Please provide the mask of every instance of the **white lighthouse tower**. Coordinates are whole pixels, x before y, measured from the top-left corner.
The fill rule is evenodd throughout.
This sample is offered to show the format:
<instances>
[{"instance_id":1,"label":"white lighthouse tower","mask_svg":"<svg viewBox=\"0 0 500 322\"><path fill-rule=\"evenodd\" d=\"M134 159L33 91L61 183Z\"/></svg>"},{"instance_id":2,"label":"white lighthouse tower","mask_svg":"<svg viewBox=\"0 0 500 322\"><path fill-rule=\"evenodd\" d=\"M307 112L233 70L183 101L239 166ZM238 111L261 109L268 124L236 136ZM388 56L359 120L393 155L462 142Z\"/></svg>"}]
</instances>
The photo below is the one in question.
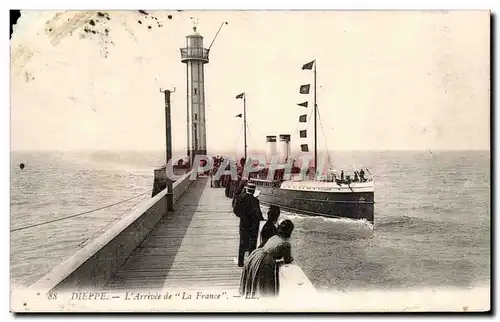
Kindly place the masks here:
<instances>
[{"instance_id":1,"label":"white lighthouse tower","mask_svg":"<svg viewBox=\"0 0 500 322\"><path fill-rule=\"evenodd\" d=\"M203 47L203 38L194 25L192 33L186 36L186 47L180 49L181 53L181 62L186 64L187 98L187 153L192 164L195 155L206 155L207 150L206 141L205 103L204 82L204 64L209 63L209 50Z\"/></svg>"}]
</instances>

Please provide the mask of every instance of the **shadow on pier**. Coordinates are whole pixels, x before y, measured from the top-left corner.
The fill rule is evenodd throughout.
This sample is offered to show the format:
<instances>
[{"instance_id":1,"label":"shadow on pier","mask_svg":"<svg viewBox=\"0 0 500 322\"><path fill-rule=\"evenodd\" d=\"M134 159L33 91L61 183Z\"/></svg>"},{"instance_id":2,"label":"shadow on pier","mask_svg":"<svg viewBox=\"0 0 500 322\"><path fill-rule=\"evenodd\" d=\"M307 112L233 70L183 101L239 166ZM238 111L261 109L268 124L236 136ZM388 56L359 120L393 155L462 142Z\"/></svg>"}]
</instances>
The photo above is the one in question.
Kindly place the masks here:
<instances>
[{"instance_id":1,"label":"shadow on pier","mask_svg":"<svg viewBox=\"0 0 500 322\"><path fill-rule=\"evenodd\" d=\"M134 290L158 290L166 288L215 287L229 287L234 290L238 288L241 271L233 261L238 248L238 219L231 213L230 199L225 198L221 189L210 188L209 179L199 178L191 186L181 198L175 207L174 211L163 217L150 234L132 254L106 285L104 289L111 290L119 289Z\"/></svg>"},{"instance_id":2,"label":"shadow on pier","mask_svg":"<svg viewBox=\"0 0 500 322\"><path fill-rule=\"evenodd\" d=\"M182 197L180 201L176 206L174 210L170 212L161 219L150 234L132 254L127 261L115 274L106 287L113 289L133 289L135 288L162 289L166 279L175 260L177 254L196 211L196 206L201 198L205 188L207 180L197 179L191 186Z\"/></svg>"}]
</instances>

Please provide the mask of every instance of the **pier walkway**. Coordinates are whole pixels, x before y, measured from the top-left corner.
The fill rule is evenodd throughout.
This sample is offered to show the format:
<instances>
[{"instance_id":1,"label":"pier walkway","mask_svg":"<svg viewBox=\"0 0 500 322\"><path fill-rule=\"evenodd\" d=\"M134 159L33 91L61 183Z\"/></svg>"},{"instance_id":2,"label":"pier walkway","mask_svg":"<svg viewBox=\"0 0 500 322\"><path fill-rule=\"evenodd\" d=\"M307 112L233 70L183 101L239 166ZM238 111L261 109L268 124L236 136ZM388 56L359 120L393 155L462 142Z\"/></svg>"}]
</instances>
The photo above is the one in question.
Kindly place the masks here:
<instances>
[{"instance_id":1,"label":"pier walkway","mask_svg":"<svg viewBox=\"0 0 500 322\"><path fill-rule=\"evenodd\" d=\"M238 218L231 212L231 200L225 197L223 189L210 188L210 181L206 178L199 178L192 184L175 205L174 211L170 212L161 219L146 238L135 250L124 264L115 274L104 288L108 290L130 289L153 290L164 290L180 288L185 289L203 289L220 288L237 291L240 279L241 271L234 259L237 255L239 241L238 230Z\"/></svg>"},{"instance_id":2,"label":"pier walkway","mask_svg":"<svg viewBox=\"0 0 500 322\"><path fill-rule=\"evenodd\" d=\"M239 298L238 291L242 269L237 266L237 256L239 244L239 220L232 212L231 199L226 198L222 188L211 188L209 178L199 177L194 180L191 171L174 181L172 201L165 189L127 213L113 226L90 242L43 277L17 296L14 305L24 312L34 305L40 305L46 309L59 302L51 301L54 294L70 303L76 294L77 298L82 294L111 294L111 299L119 300L125 298L127 294L147 294L152 291L164 295L174 292L175 298L181 300L177 295L188 291L194 294L206 291L232 299ZM294 263L280 266L280 296L301 298L309 294L316 294L315 288L299 266ZM121 302L108 301L106 305L116 303L116 310L131 309L128 305L122 306ZM167 305L169 310L177 307L176 301L160 301L160 305ZM216 302L228 309L236 309L230 302ZM189 310L200 309L195 302L181 302L190 305ZM144 306L151 305L149 301L144 301ZM168 210L172 205L174 210Z\"/></svg>"}]
</instances>

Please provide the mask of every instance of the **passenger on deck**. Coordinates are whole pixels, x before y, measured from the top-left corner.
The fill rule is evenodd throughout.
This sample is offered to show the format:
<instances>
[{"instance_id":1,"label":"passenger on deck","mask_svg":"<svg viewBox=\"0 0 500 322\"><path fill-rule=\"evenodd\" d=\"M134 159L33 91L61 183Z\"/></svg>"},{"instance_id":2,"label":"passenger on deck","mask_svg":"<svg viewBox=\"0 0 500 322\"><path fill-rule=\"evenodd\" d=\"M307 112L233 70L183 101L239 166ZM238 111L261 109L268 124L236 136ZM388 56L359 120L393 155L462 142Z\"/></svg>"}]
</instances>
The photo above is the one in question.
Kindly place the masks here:
<instances>
[{"instance_id":1,"label":"passenger on deck","mask_svg":"<svg viewBox=\"0 0 500 322\"><path fill-rule=\"evenodd\" d=\"M361 169L360 172L360 180L361 182L365 182L365 178L364 177L365 173L363 169Z\"/></svg>"},{"instance_id":2,"label":"passenger on deck","mask_svg":"<svg viewBox=\"0 0 500 322\"><path fill-rule=\"evenodd\" d=\"M355 171L354 174L354 182L358 182L359 180L358 171Z\"/></svg>"},{"instance_id":3,"label":"passenger on deck","mask_svg":"<svg viewBox=\"0 0 500 322\"><path fill-rule=\"evenodd\" d=\"M291 255L291 246L289 239L294 228L293 223L289 220L284 220L278 227L277 234L269 239L262 248L259 248L252 252L245 262L241 277L239 291L241 295L247 298L259 298L271 296L277 296L279 292L279 267L276 260L282 258L286 264L290 263L294 260Z\"/></svg>"},{"instance_id":4,"label":"passenger on deck","mask_svg":"<svg viewBox=\"0 0 500 322\"><path fill-rule=\"evenodd\" d=\"M341 170L341 179L340 179L343 183L344 181L344 172L345 171Z\"/></svg>"},{"instance_id":5,"label":"passenger on deck","mask_svg":"<svg viewBox=\"0 0 500 322\"><path fill-rule=\"evenodd\" d=\"M277 234L277 230L276 226L280 215L280 208L276 206L272 205L271 205L267 214L267 220L261 231L261 243L259 247L259 248L263 247L266 242L273 236Z\"/></svg>"},{"instance_id":6,"label":"passenger on deck","mask_svg":"<svg viewBox=\"0 0 500 322\"><path fill-rule=\"evenodd\" d=\"M250 254L256 249L259 230L260 221L264 221L260 207L260 202L254 195L256 188L255 184L249 183L246 188L246 192L236 197L235 200L233 210L236 216L240 218L240 223L239 228L240 238L238 260L238 266L242 267L244 263L244 257L246 250Z\"/></svg>"}]
</instances>

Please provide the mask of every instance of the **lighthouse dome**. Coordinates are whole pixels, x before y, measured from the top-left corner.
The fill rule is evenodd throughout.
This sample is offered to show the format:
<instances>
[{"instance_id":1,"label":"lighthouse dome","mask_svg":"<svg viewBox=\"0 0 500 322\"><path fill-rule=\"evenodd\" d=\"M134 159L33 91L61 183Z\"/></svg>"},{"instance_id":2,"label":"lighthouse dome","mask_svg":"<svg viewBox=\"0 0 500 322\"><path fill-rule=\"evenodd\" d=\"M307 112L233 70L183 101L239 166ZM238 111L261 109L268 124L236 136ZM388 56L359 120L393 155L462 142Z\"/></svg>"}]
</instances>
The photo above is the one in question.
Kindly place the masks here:
<instances>
[{"instance_id":1,"label":"lighthouse dome","mask_svg":"<svg viewBox=\"0 0 500 322\"><path fill-rule=\"evenodd\" d=\"M197 30L196 26L193 27L193 32L192 32L186 37L202 37L200 33Z\"/></svg>"}]
</instances>

